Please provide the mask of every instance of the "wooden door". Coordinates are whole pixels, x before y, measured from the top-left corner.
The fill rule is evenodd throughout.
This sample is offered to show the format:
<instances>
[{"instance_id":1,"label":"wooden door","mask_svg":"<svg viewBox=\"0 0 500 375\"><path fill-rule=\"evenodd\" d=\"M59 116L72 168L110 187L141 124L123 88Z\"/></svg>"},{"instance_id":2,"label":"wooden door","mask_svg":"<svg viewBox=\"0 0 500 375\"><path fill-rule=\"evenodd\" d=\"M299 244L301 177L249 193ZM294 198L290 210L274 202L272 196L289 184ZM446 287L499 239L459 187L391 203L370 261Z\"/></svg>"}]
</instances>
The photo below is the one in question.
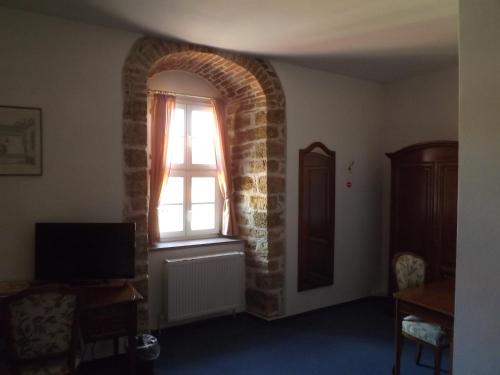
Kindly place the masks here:
<instances>
[{"instance_id":1,"label":"wooden door","mask_svg":"<svg viewBox=\"0 0 500 375\"><path fill-rule=\"evenodd\" d=\"M391 154L387 154L391 160L391 204L390 253L389 265L395 253L406 251L414 252L424 257L428 264L427 280L440 278L443 273L454 274L456 247L457 199L458 151L458 142L440 141L414 145L410 146ZM395 291L396 287L392 269L389 269L389 293Z\"/></svg>"},{"instance_id":2,"label":"wooden door","mask_svg":"<svg viewBox=\"0 0 500 375\"><path fill-rule=\"evenodd\" d=\"M333 284L334 266L334 221L335 199L335 153L319 142L315 142L305 149L300 151L299 156L299 239L298 266L298 290L301 291Z\"/></svg>"}]
</instances>

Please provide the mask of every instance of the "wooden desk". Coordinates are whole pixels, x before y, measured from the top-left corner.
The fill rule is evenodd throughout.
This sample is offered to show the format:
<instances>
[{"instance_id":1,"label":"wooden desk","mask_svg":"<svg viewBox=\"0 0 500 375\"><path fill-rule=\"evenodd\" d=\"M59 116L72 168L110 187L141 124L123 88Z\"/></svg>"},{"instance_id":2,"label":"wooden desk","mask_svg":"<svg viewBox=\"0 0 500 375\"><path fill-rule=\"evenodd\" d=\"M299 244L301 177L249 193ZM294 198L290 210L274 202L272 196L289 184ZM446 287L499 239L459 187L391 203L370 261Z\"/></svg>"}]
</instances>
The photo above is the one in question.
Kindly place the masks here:
<instances>
[{"instance_id":1,"label":"wooden desk","mask_svg":"<svg viewBox=\"0 0 500 375\"><path fill-rule=\"evenodd\" d=\"M402 340L402 321L405 316L410 315L415 315L428 322L439 324L446 332L449 336L450 347L449 352L449 374L452 374L453 333L454 315L454 284L453 279L426 284L422 287L407 289L394 293L396 307L395 320L395 354L394 375L400 375L400 369L401 348Z\"/></svg>"},{"instance_id":2,"label":"wooden desk","mask_svg":"<svg viewBox=\"0 0 500 375\"><path fill-rule=\"evenodd\" d=\"M81 333L85 342L94 342L106 339L114 339L115 355L118 350L118 338L124 336L128 337L129 359L130 374L135 374L136 366L136 348L135 337L137 334L137 303L143 299L139 292L129 283L117 285L87 286L75 287L79 295L80 301L80 321ZM30 286L30 282L0 282L0 296L8 296L23 290Z\"/></svg>"}]
</instances>

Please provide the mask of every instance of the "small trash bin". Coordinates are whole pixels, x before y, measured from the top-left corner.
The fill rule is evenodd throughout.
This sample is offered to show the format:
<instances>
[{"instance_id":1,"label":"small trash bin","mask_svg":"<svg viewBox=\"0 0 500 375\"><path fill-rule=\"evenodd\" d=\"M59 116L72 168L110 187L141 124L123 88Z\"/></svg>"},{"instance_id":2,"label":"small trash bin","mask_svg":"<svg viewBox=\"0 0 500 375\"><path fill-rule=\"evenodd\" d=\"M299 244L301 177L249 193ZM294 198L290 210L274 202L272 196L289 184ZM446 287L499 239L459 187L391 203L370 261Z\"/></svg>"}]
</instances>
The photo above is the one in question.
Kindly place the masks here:
<instances>
[{"instance_id":1,"label":"small trash bin","mask_svg":"<svg viewBox=\"0 0 500 375\"><path fill-rule=\"evenodd\" d=\"M136 337L137 363L137 375L154 375L154 364L155 360L159 357L160 351L160 347L157 338L151 335L147 334L142 334L137 336Z\"/></svg>"}]
</instances>

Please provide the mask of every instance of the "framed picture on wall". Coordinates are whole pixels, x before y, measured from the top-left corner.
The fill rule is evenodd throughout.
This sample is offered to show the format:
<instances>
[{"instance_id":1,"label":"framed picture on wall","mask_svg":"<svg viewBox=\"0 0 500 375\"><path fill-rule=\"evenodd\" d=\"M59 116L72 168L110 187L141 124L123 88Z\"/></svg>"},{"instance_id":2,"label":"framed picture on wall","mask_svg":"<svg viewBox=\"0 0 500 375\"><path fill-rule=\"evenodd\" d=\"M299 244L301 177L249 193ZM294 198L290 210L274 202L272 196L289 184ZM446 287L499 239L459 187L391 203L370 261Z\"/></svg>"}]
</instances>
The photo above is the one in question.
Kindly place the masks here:
<instances>
[{"instance_id":1,"label":"framed picture on wall","mask_svg":"<svg viewBox=\"0 0 500 375\"><path fill-rule=\"evenodd\" d=\"M5 106L0 106L0 175L9 176L20 176L25 175L38 176L42 175L42 144L41 140L42 128L42 112L40 108Z\"/></svg>"}]
</instances>

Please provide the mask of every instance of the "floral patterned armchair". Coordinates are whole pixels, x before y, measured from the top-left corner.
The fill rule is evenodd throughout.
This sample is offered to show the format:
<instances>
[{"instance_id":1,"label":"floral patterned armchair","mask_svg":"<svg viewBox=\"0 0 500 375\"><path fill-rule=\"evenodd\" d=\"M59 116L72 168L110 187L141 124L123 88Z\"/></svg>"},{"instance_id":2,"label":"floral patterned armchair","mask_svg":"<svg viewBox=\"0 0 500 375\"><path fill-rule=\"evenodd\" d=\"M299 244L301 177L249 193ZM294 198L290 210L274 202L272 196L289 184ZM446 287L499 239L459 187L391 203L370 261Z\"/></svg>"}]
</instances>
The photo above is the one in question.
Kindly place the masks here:
<instances>
[{"instance_id":1,"label":"floral patterned armchair","mask_svg":"<svg viewBox=\"0 0 500 375\"><path fill-rule=\"evenodd\" d=\"M417 343L417 347L416 364L420 364L422 345L426 344L434 347L435 361L435 373L439 372L439 365L441 361L441 353L442 349L448 346L448 337L442 328L438 325L432 323L428 323L415 316L411 315L404 318L402 324L402 331L403 335ZM418 287L424 284L426 271L426 263L423 258L410 252L406 252L396 254L393 259L393 269L399 290Z\"/></svg>"},{"instance_id":2,"label":"floral patterned armchair","mask_svg":"<svg viewBox=\"0 0 500 375\"><path fill-rule=\"evenodd\" d=\"M76 373L76 323L78 307L78 299L75 291L68 288L54 286L50 287L32 288L10 297L5 300L4 309L6 317L7 350L10 367L14 375L64 375Z\"/></svg>"}]
</instances>

